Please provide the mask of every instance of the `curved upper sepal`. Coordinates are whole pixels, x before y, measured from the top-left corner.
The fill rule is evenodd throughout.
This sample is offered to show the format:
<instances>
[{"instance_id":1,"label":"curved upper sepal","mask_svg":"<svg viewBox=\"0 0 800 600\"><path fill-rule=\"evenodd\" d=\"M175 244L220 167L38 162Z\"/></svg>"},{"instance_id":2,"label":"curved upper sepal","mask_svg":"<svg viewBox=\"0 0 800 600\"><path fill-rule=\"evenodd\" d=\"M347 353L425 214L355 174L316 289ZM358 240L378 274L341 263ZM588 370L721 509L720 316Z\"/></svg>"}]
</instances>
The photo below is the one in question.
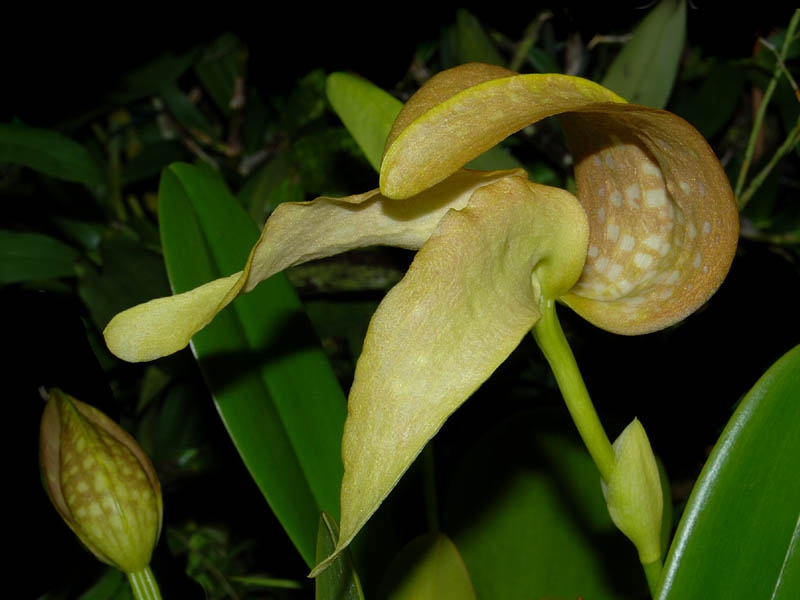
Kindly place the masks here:
<instances>
[{"instance_id":1,"label":"curved upper sepal","mask_svg":"<svg viewBox=\"0 0 800 600\"><path fill-rule=\"evenodd\" d=\"M738 239L739 223L735 200L723 168L703 137L688 123L674 114L628 103L600 85L584 79L558 74L517 74L494 65L467 64L433 76L404 106L388 139L381 170L381 192L390 197L407 197L443 179L472 159L521 128L550 116L557 116L567 134L573 157L578 196L589 218L591 235L586 267L578 285L560 299L596 326L621 334L642 334L667 327L690 315L716 291L730 268Z\"/></svg>"},{"instance_id":2,"label":"curved upper sepal","mask_svg":"<svg viewBox=\"0 0 800 600\"><path fill-rule=\"evenodd\" d=\"M600 85L579 77L555 74L535 74L521 75L500 67L478 63L468 63L437 74L409 99L400 113L388 138L381 168L380 189L387 197L402 198L412 196L444 179L471 160L517 131L544 118L600 103L625 102L622 98Z\"/></svg>"}]
</instances>

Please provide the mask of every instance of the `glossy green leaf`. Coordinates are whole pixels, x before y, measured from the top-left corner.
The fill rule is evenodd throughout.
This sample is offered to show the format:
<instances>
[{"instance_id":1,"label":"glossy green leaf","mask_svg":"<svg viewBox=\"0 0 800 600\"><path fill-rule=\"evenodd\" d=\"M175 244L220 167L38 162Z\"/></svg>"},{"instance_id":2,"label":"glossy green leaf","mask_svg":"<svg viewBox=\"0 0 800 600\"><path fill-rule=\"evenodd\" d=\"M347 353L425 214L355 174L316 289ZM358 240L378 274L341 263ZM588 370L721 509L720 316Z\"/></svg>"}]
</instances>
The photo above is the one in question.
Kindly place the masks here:
<instances>
[{"instance_id":1,"label":"glossy green leaf","mask_svg":"<svg viewBox=\"0 0 800 600\"><path fill-rule=\"evenodd\" d=\"M319 514L324 510L337 515L342 469L340 443L346 408L342 391L320 347L299 301L285 277L278 274L232 304L192 339L192 346L209 385L222 418L249 471L306 562L313 565ZM215 172L177 163L163 173L159 194L159 214L165 258L173 289L178 293L242 268L259 231Z\"/></svg>"},{"instance_id":2,"label":"glossy green leaf","mask_svg":"<svg viewBox=\"0 0 800 600\"><path fill-rule=\"evenodd\" d=\"M446 498L443 526L460 551L469 572L478 598L591 598L595 600L625 600L647 596L647 586L635 548L613 525L604 501L597 469L569 423L561 424L534 411L517 413L502 422L477 441L456 472Z\"/></svg>"},{"instance_id":3,"label":"glossy green leaf","mask_svg":"<svg viewBox=\"0 0 800 600\"><path fill-rule=\"evenodd\" d=\"M330 567L316 578L316 600L364 600L364 595L359 578L353 566L349 551L344 551L335 561L331 563ZM338 536L338 526L328 513L323 513L320 518L316 552L318 562L330 555L335 549Z\"/></svg>"},{"instance_id":4,"label":"glossy green leaf","mask_svg":"<svg viewBox=\"0 0 800 600\"><path fill-rule=\"evenodd\" d=\"M356 141L375 170L379 170L385 142L394 121L402 106L402 102L385 91L359 76L343 72L336 72L327 77L326 93L334 111L338 114L345 126Z\"/></svg>"},{"instance_id":5,"label":"glossy green leaf","mask_svg":"<svg viewBox=\"0 0 800 600\"><path fill-rule=\"evenodd\" d=\"M456 547L450 538L441 532L431 532L414 539L403 549L389 568L381 596L389 600L474 600L476 596L464 563Z\"/></svg>"},{"instance_id":6,"label":"glossy green leaf","mask_svg":"<svg viewBox=\"0 0 800 600\"><path fill-rule=\"evenodd\" d=\"M702 590L702 598L764 598L788 600L800 597L800 476L800 346L796 346L775 363L755 385L739 405L714 448L693 490L672 544L662 579L659 600L674 600L697 597L697 590Z\"/></svg>"},{"instance_id":7,"label":"glossy green leaf","mask_svg":"<svg viewBox=\"0 0 800 600\"><path fill-rule=\"evenodd\" d=\"M87 150L77 142L55 131L11 123L0 123L0 163L11 163L28 167L46 175L62 180L90 185L103 184L103 175Z\"/></svg>"},{"instance_id":8,"label":"glossy green leaf","mask_svg":"<svg viewBox=\"0 0 800 600\"><path fill-rule=\"evenodd\" d=\"M40 233L9 231L0 230L0 284L76 276L75 265L81 255L76 249L56 239Z\"/></svg>"},{"instance_id":9,"label":"glossy green leaf","mask_svg":"<svg viewBox=\"0 0 800 600\"><path fill-rule=\"evenodd\" d=\"M343 72L336 72L327 77L326 92L332 106L375 170L379 170L385 143L393 123L403 104L389 93L357 75ZM496 170L517 168L523 166L514 156L500 147L493 147L471 162L467 168L482 170Z\"/></svg>"},{"instance_id":10,"label":"glossy green leaf","mask_svg":"<svg viewBox=\"0 0 800 600\"><path fill-rule=\"evenodd\" d=\"M670 96L678 69L686 37L686 0L661 0L658 4L649 12L635 28L632 38L628 41L614 60L601 83L630 102L664 109Z\"/></svg>"}]
</instances>

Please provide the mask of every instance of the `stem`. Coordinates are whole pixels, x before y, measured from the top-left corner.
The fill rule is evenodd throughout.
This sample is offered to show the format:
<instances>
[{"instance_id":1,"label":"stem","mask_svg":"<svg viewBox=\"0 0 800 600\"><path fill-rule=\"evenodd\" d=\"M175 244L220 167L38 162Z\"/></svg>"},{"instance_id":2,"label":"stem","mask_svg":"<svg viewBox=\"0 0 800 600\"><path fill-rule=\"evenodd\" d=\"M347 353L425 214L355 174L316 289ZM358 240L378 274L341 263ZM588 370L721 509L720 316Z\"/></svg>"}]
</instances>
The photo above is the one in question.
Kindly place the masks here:
<instances>
[{"instance_id":1,"label":"stem","mask_svg":"<svg viewBox=\"0 0 800 600\"><path fill-rule=\"evenodd\" d=\"M551 368L571 416L585 445L604 480L609 480L615 464L615 453L595 410L575 359L558 320L554 301L548 299L543 307L542 317L532 331L534 338L541 349Z\"/></svg>"},{"instance_id":2,"label":"stem","mask_svg":"<svg viewBox=\"0 0 800 600\"><path fill-rule=\"evenodd\" d=\"M785 59L792 41L800 19L800 8L793 15L786 33L783 46L777 60L773 75L766 89L752 128L746 149L744 159L738 177L735 190L735 195L738 199L742 192L747 174L754 155L756 143L769 102L782 72ZM744 208L741 200L738 208Z\"/></svg>"},{"instance_id":3,"label":"stem","mask_svg":"<svg viewBox=\"0 0 800 600\"><path fill-rule=\"evenodd\" d=\"M800 139L800 118L798 122L789 134L784 142L758 174L754 176L747 188L738 198L739 210L743 209L773 169L785 155L794 149Z\"/></svg>"},{"instance_id":4,"label":"stem","mask_svg":"<svg viewBox=\"0 0 800 600\"><path fill-rule=\"evenodd\" d=\"M651 596L654 598L656 597L663 567L661 560L657 560L643 565L643 567Z\"/></svg>"},{"instance_id":5,"label":"stem","mask_svg":"<svg viewBox=\"0 0 800 600\"><path fill-rule=\"evenodd\" d=\"M542 308L542 317L532 330L533 336L551 367L568 409L581 437L598 469L603 480L610 481L611 475L615 467L616 455L595 410L574 356L558 320L554 301L546 300ZM651 594L655 597L663 566L660 558L650 563L642 564Z\"/></svg>"},{"instance_id":6,"label":"stem","mask_svg":"<svg viewBox=\"0 0 800 600\"><path fill-rule=\"evenodd\" d=\"M159 586L148 564L141 570L136 572L126 573L133 592L133 595L136 600L161 600L161 596Z\"/></svg>"}]
</instances>

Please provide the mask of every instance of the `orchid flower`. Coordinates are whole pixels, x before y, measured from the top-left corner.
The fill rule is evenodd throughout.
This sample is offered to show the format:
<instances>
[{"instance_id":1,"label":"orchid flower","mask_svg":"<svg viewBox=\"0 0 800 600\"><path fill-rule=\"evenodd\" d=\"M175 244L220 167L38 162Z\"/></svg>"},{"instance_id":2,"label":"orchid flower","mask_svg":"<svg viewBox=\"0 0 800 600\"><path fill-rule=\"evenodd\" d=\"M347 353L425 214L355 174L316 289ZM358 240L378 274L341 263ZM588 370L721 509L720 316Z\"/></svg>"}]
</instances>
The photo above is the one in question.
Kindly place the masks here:
<instances>
[{"instance_id":1,"label":"orchid flower","mask_svg":"<svg viewBox=\"0 0 800 600\"><path fill-rule=\"evenodd\" d=\"M702 305L721 284L730 266L738 237L738 214L727 177L712 150L693 127L672 113L631 104L594 82L560 74L520 74L492 65L466 64L435 75L404 105L387 139L380 171L380 188L359 195L280 205L268 220L242 271L185 293L141 304L116 316L104 331L109 348L124 360L150 360L177 351L233 299L279 271L304 262L371 245L390 245L418 251L406 275L384 298L371 320L350 392L342 448L345 470L342 484L340 536L335 554L346 548L446 419L482 384L532 330L554 368L570 358L560 344L554 304L559 301L598 327L625 335L649 333L677 323ZM523 170L482 172L463 169L465 164L518 130L550 116L557 116L572 150L577 194L531 182ZM587 444L606 484L614 480L617 446ZM579 402L569 407L583 436L590 436L599 423L579 413L592 410ZM556 372L565 397L575 395L566 388L583 384Z\"/></svg>"}]
</instances>

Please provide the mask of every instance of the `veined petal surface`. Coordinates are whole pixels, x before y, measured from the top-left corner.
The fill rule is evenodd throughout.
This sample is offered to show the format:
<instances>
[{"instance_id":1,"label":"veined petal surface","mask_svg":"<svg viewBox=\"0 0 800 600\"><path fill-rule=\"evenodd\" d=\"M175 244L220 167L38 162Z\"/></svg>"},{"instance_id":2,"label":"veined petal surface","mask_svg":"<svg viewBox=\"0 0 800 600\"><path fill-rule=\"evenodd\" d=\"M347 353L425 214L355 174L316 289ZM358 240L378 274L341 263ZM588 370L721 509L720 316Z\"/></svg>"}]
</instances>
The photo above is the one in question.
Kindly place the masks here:
<instances>
[{"instance_id":1,"label":"veined petal surface","mask_svg":"<svg viewBox=\"0 0 800 600\"><path fill-rule=\"evenodd\" d=\"M430 186L509 135L545 117L557 116L567 133L574 160L578 197L589 215L591 234L586 269L577 288L561 299L593 324L612 332L631 335L652 332L677 323L697 309L716 291L730 268L738 239L739 223L733 194L722 166L702 136L686 121L668 112L630 104L598 84L580 78L561 75L519 75L492 65L468 64L433 77L403 108L389 137L381 171L381 190L387 196L401 198Z\"/></svg>"},{"instance_id":2,"label":"veined petal surface","mask_svg":"<svg viewBox=\"0 0 800 600\"><path fill-rule=\"evenodd\" d=\"M533 74L521 75L496 66L471 63L451 69L433 77L407 102L397 119L388 140L381 167L380 188L384 195L395 198L412 196L444 179L468 162L512 134L529 125L545 118L600 103L625 102L622 98L600 85L579 77L556 74Z\"/></svg>"},{"instance_id":3,"label":"veined petal surface","mask_svg":"<svg viewBox=\"0 0 800 600\"><path fill-rule=\"evenodd\" d=\"M131 308L116 315L106 327L104 334L109 349L119 357L132 362L153 360L184 348L195 333L204 327L239 294L252 290L257 284L274 274L294 265L344 252L351 249L375 245L389 245L413 249L421 247L431 234L444 214L451 208L463 208L474 190L486 184L519 172L515 171L484 172L461 170L446 181L414 197L401 202L383 197L377 190L343 198L321 197L309 202L281 204L268 220L242 272L218 279L184 293L157 299Z\"/></svg>"},{"instance_id":4,"label":"veined petal surface","mask_svg":"<svg viewBox=\"0 0 800 600\"><path fill-rule=\"evenodd\" d=\"M341 500L342 510L340 535L337 552L347 546L444 421L475 391L508 356L539 319L542 297L553 298L571 288L582 270L588 238L588 222L576 198L564 190L538 185L518 176L505 178L476 190L465 209L449 211L438 228L417 255L406 276L387 295L371 320L350 395L343 442L344 475ZM324 561L313 572L319 572L326 566Z\"/></svg>"}]
</instances>

